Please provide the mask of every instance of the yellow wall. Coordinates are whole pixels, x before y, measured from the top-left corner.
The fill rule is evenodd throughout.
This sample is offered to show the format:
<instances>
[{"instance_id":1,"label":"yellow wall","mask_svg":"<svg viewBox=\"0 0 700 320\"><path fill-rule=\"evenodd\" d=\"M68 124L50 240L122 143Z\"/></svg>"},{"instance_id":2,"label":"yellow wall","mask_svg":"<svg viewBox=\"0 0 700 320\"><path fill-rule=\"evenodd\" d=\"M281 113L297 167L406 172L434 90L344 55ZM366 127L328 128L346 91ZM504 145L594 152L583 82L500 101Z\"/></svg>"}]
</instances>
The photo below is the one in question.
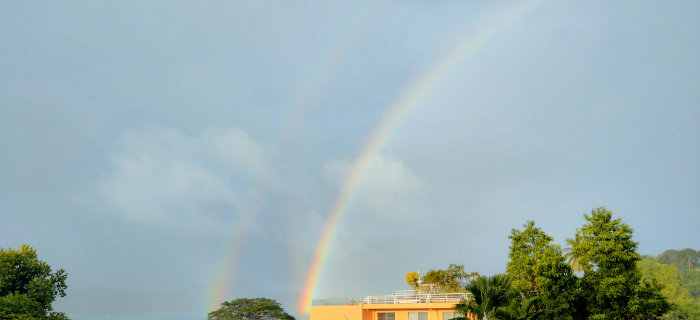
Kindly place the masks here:
<instances>
[{"instance_id":1,"label":"yellow wall","mask_svg":"<svg viewBox=\"0 0 700 320\"><path fill-rule=\"evenodd\" d=\"M363 310L361 305L343 305L339 306L312 306L310 312L310 320L361 320L372 319L363 317L365 310Z\"/></svg>"},{"instance_id":2,"label":"yellow wall","mask_svg":"<svg viewBox=\"0 0 700 320\"><path fill-rule=\"evenodd\" d=\"M455 305L450 303L418 303L414 304L365 304L353 305L331 306L311 306L310 320L377 320L377 312L395 312L395 316L396 320L408 320L408 312L428 312L429 320L442 320L442 312L452 312Z\"/></svg>"}]
</instances>

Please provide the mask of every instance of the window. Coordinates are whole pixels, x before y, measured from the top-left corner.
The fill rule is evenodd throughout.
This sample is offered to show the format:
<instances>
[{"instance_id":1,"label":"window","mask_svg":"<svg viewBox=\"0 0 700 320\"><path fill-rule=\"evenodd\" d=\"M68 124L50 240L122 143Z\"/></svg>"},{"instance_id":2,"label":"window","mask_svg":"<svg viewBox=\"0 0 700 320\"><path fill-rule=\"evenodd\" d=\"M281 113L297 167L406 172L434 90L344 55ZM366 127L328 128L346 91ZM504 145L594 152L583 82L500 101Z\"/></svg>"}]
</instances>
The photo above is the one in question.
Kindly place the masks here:
<instances>
[{"instance_id":1,"label":"window","mask_svg":"<svg viewBox=\"0 0 700 320\"><path fill-rule=\"evenodd\" d=\"M395 313L393 312L378 312L377 315L377 320L395 320Z\"/></svg>"},{"instance_id":2,"label":"window","mask_svg":"<svg viewBox=\"0 0 700 320\"><path fill-rule=\"evenodd\" d=\"M457 312L443 312L442 315L442 320L449 320L458 316L456 313Z\"/></svg>"},{"instance_id":3,"label":"window","mask_svg":"<svg viewBox=\"0 0 700 320\"><path fill-rule=\"evenodd\" d=\"M428 312L408 312L408 320L428 320Z\"/></svg>"}]
</instances>

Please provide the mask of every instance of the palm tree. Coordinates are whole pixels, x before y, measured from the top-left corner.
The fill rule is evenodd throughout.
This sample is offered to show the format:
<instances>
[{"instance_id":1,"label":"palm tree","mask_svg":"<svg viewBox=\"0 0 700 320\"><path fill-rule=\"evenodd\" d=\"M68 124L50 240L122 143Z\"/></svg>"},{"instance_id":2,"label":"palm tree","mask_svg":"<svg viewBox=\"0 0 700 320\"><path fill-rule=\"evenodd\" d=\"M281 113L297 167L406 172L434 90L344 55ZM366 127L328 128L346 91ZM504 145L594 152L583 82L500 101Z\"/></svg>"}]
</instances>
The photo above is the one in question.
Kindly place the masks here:
<instances>
[{"instance_id":1,"label":"palm tree","mask_svg":"<svg viewBox=\"0 0 700 320\"><path fill-rule=\"evenodd\" d=\"M567 259L567 263L571 266L574 271L579 272L583 271L583 265L581 261L583 257L583 253L581 250L581 237L579 233L577 233L575 239L568 238L566 239L567 247L563 250L564 254L564 258Z\"/></svg>"},{"instance_id":2,"label":"palm tree","mask_svg":"<svg viewBox=\"0 0 700 320\"><path fill-rule=\"evenodd\" d=\"M523 297L520 302L518 299L512 299L510 304L506 307L503 307L496 310L496 315L498 319L509 320L538 320L541 316L541 311L534 311L534 305L538 297L532 297L528 299Z\"/></svg>"},{"instance_id":3,"label":"palm tree","mask_svg":"<svg viewBox=\"0 0 700 320\"><path fill-rule=\"evenodd\" d=\"M455 310L464 316L456 319L468 320L467 314L471 314L482 320L496 319L496 311L499 307L503 307L508 305L514 295L511 287L512 277L506 274L498 274L490 277L484 276L479 276L473 279L467 284L465 288L472 296L468 302L464 300L455 307Z\"/></svg>"}]
</instances>

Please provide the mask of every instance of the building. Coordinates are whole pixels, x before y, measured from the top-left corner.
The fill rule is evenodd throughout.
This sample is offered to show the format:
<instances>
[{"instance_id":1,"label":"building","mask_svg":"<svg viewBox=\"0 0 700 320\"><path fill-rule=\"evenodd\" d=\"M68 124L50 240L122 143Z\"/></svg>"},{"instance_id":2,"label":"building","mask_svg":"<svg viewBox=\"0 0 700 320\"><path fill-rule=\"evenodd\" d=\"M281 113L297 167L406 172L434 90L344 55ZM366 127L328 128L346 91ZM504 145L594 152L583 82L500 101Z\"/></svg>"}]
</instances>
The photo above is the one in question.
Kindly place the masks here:
<instances>
[{"instance_id":1,"label":"building","mask_svg":"<svg viewBox=\"0 0 700 320\"><path fill-rule=\"evenodd\" d=\"M368 296L360 298L314 299L310 310L310 320L448 320L457 316L454 311L454 306L463 299L471 299L468 293L446 293L440 292L434 287L425 289L422 285L420 290L397 291L394 295Z\"/></svg>"}]
</instances>

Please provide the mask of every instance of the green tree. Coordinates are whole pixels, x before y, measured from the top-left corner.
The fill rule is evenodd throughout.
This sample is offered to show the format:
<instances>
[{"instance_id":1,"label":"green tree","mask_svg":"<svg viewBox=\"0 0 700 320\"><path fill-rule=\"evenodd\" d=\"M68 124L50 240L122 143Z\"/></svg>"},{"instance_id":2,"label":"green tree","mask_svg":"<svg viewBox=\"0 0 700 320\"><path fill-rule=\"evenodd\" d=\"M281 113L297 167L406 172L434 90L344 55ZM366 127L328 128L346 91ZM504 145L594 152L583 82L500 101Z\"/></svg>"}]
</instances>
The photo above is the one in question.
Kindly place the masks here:
<instances>
[{"instance_id":1,"label":"green tree","mask_svg":"<svg viewBox=\"0 0 700 320\"><path fill-rule=\"evenodd\" d=\"M0 249L0 319L68 319L63 313L53 312L52 304L58 296L63 297L67 288L66 281L67 275L63 269L52 272L51 268L46 262L39 260L34 249L25 244L18 249Z\"/></svg>"},{"instance_id":2,"label":"green tree","mask_svg":"<svg viewBox=\"0 0 700 320\"><path fill-rule=\"evenodd\" d=\"M569 265L571 266L574 271L579 272L583 271L583 267L581 263L581 258L584 254L580 248L581 239L580 234L577 233L576 237L574 239L568 238L566 241L568 246L564 249L563 254L564 252L564 257Z\"/></svg>"},{"instance_id":3,"label":"green tree","mask_svg":"<svg viewBox=\"0 0 700 320\"><path fill-rule=\"evenodd\" d=\"M682 287L680 272L678 268L667 264L662 263L651 257L646 256L637 262L637 266L641 273L642 281L656 279L663 288L660 293L667 297L671 303L681 304L692 301L692 298L687 290Z\"/></svg>"},{"instance_id":4,"label":"green tree","mask_svg":"<svg viewBox=\"0 0 700 320\"><path fill-rule=\"evenodd\" d=\"M212 320L294 320L294 318L283 310L280 304L274 300L266 298L241 298L228 302L223 302L221 308L208 314L208 319Z\"/></svg>"},{"instance_id":5,"label":"green tree","mask_svg":"<svg viewBox=\"0 0 700 320\"><path fill-rule=\"evenodd\" d=\"M662 288L659 292L670 302L676 306L664 317L670 319L684 319L693 313L694 301L686 288L682 284L681 273L677 267L659 262L657 259L649 256L643 256L641 260L637 263L637 267L640 271L642 276L642 281L657 281Z\"/></svg>"},{"instance_id":6,"label":"green tree","mask_svg":"<svg viewBox=\"0 0 700 320\"><path fill-rule=\"evenodd\" d=\"M670 265L675 266L681 270L691 270L694 268L696 268L700 259L700 252L689 248L681 250L667 250L660 254L657 258L659 262Z\"/></svg>"},{"instance_id":7,"label":"green tree","mask_svg":"<svg viewBox=\"0 0 700 320\"><path fill-rule=\"evenodd\" d=\"M435 269L431 269L425 274L424 279L426 283L431 283L438 284L443 291L450 292L458 292L463 291L464 286L466 285L469 279L479 275L478 272L465 272L464 265L450 264L447 270Z\"/></svg>"},{"instance_id":8,"label":"green tree","mask_svg":"<svg viewBox=\"0 0 700 320\"><path fill-rule=\"evenodd\" d=\"M501 307L496 310L496 315L498 319L507 320L536 320L542 318L542 311L537 311L535 305L539 297L533 297L529 298L521 297L521 299L511 299L510 304L506 307Z\"/></svg>"},{"instance_id":9,"label":"green tree","mask_svg":"<svg viewBox=\"0 0 700 320\"><path fill-rule=\"evenodd\" d=\"M455 310L462 315L457 319L468 319L468 315L470 314L484 320L497 319L496 313L499 308L507 307L515 297L515 293L511 288L512 277L506 274L497 274L491 277L483 276L478 276L467 283L465 287L466 291L471 294L472 298L467 301L463 301L455 306Z\"/></svg>"},{"instance_id":10,"label":"green tree","mask_svg":"<svg viewBox=\"0 0 700 320\"><path fill-rule=\"evenodd\" d=\"M691 296L695 301L696 304L698 304L698 298L700 295L700 269L695 268L691 270L684 270L680 272L681 280L681 284L684 289L686 289Z\"/></svg>"},{"instance_id":11,"label":"green tree","mask_svg":"<svg viewBox=\"0 0 700 320\"><path fill-rule=\"evenodd\" d=\"M45 315L45 310L41 304L31 299L26 294L17 294L11 293L0 298L0 319L42 319Z\"/></svg>"},{"instance_id":12,"label":"green tree","mask_svg":"<svg viewBox=\"0 0 700 320\"><path fill-rule=\"evenodd\" d=\"M698 303L698 299L700 292L700 269L694 268L690 270L682 270L680 273L681 280L681 284L682 288L686 290L693 299L692 303L679 304L679 307L682 312L686 314L689 319L700 319L700 307Z\"/></svg>"},{"instance_id":13,"label":"green tree","mask_svg":"<svg viewBox=\"0 0 700 320\"><path fill-rule=\"evenodd\" d=\"M636 251L637 243L632 240L633 230L619 219L612 219L612 212L603 207L592 210L591 215L583 214L587 222L579 231L581 235L581 250L586 253L580 258L585 272L581 280L581 288L586 299L586 304L589 319L655 319L670 310L670 304L660 293L660 286L653 282L641 280L641 274L636 265L641 258Z\"/></svg>"},{"instance_id":14,"label":"green tree","mask_svg":"<svg viewBox=\"0 0 700 320\"><path fill-rule=\"evenodd\" d=\"M507 271L513 278L513 288L527 299L534 297L538 298L532 307L546 319L572 319L575 314L575 301L577 297L577 280L571 268L565 261L559 246L553 243L553 238L535 226L533 221L528 221L523 226L524 230L513 229L510 236L511 242Z\"/></svg>"},{"instance_id":15,"label":"green tree","mask_svg":"<svg viewBox=\"0 0 700 320\"><path fill-rule=\"evenodd\" d=\"M406 283L415 290L417 290L419 286L420 276L421 275L417 272L410 272L406 273Z\"/></svg>"}]
</instances>

